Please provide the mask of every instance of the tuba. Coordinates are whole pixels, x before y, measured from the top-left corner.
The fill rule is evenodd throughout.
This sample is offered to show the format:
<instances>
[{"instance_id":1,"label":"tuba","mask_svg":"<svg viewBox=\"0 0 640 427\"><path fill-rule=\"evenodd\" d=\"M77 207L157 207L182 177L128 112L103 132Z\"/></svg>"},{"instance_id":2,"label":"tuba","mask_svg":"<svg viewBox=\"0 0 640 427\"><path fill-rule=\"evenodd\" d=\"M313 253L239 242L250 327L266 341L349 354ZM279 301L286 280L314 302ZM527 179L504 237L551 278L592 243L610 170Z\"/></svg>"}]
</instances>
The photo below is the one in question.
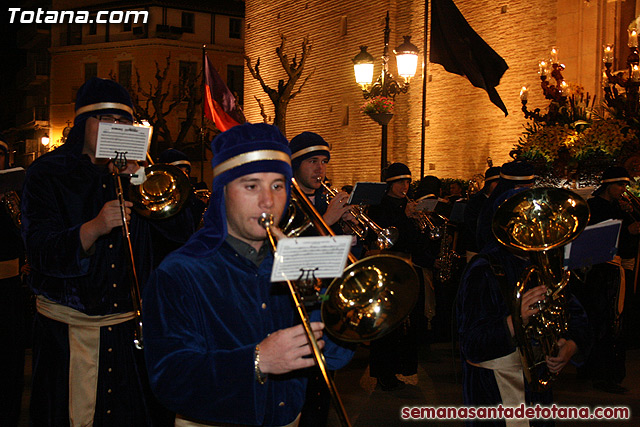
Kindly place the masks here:
<instances>
[{"instance_id":1,"label":"tuba","mask_svg":"<svg viewBox=\"0 0 640 427\"><path fill-rule=\"evenodd\" d=\"M570 279L570 272L563 267L563 246L575 239L587 225L590 215L588 204L579 195L564 189L544 187L523 191L514 195L501 204L493 217L492 228L497 240L507 247L527 252L533 263L524 272L515 289L511 309L514 329L525 377L534 391L542 391L548 388L555 377L546 367L545 356L556 356L558 349L556 343L566 332L568 327L568 314L564 308L566 297L563 292ZM545 299L537 304L539 310L526 325L522 322L521 309L523 295L531 287L531 282L536 280L547 287Z\"/></svg>"}]
</instances>

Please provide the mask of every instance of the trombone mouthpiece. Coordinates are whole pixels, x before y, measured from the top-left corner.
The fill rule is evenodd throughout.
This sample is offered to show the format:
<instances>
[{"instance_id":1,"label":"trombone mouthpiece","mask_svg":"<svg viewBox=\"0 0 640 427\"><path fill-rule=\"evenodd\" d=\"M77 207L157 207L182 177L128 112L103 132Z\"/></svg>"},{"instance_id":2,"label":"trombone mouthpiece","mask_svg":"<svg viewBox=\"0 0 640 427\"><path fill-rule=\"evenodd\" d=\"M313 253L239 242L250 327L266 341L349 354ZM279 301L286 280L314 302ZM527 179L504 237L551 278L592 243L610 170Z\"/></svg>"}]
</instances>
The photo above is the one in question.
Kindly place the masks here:
<instances>
[{"instance_id":1,"label":"trombone mouthpiece","mask_svg":"<svg viewBox=\"0 0 640 427\"><path fill-rule=\"evenodd\" d=\"M274 221L273 218L273 214L269 213L262 213L259 218L258 221L261 226L265 228L269 228L269 227L273 226Z\"/></svg>"}]
</instances>

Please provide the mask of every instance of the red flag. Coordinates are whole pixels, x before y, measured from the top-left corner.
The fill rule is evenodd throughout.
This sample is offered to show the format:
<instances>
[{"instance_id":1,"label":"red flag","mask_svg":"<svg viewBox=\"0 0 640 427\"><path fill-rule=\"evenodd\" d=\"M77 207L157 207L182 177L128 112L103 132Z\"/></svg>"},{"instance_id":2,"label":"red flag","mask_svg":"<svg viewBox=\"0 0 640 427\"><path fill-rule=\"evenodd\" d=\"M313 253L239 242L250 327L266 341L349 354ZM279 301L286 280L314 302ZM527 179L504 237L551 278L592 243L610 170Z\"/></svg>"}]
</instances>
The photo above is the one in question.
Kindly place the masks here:
<instances>
[{"instance_id":1,"label":"red flag","mask_svg":"<svg viewBox=\"0 0 640 427\"><path fill-rule=\"evenodd\" d=\"M211 63L208 57L205 54L205 115L214 122L216 126L219 130L224 132L232 127L247 122L243 114L236 102L235 96L231 92Z\"/></svg>"}]
</instances>

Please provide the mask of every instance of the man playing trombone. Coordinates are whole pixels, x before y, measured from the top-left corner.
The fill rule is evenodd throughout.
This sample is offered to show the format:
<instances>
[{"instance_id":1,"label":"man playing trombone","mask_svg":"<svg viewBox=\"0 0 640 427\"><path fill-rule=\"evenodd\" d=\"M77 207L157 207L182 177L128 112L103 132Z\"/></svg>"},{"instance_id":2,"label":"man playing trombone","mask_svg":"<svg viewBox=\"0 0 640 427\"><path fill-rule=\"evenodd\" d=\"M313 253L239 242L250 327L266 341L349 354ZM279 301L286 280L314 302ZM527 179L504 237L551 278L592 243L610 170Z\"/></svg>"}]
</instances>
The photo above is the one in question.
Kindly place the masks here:
<instances>
[{"instance_id":1,"label":"man playing trombone","mask_svg":"<svg viewBox=\"0 0 640 427\"><path fill-rule=\"evenodd\" d=\"M152 244L148 231L149 223L131 210L132 202L125 201L122 207L117 199L114 164L108 159L95 156L100 123L133 124L133 106L127 90L113 80L92 78L77 91L74 125L64 145L38 158L28 169L22 199L23 238L31 267L31 285L37 297L37 312L34 323L33 374L30 414L32 426L102 425L107 426L135 425L140 426L166 425L171 419L149 392L142 352L134 347L134 302L129 274L131 259L126 252L128 245L122 232L123 220L128 221L131 232L131 251L136 260L138 277L144 282L153 263L149 256ZM135 162L129 162L124 172L132 173L139 167Z\"/></svg>"},{"instance_id":2,"label":"man playing trombone","mask_svg":"<svg viewBox=\"0 0 640 427\"><path fill-rule=\"evenodd\" d=\"M212 143L213 182L209 208L205 213L204 226L183 247L169 255L154 272L145 290L143 312L146 329L146 359L152 388L162 403L179 414L176 420L176 426L218 425L225 424L281 426L297 425L305 397L306 377L300 370L314 365L307 336L296 318L290 295L281 286L270 282L273 259L266 231L258 220L263 213L271 214L276 221L282 216L289 199L291 178L290 153L286 139L275 126L263 124L244 124L232 128L216 137ZM321 340L323 324L312 320L311 327L320 344L330 369L340 368L349 361L353 353L328 339Z\"/></svg>"}]
</instances>

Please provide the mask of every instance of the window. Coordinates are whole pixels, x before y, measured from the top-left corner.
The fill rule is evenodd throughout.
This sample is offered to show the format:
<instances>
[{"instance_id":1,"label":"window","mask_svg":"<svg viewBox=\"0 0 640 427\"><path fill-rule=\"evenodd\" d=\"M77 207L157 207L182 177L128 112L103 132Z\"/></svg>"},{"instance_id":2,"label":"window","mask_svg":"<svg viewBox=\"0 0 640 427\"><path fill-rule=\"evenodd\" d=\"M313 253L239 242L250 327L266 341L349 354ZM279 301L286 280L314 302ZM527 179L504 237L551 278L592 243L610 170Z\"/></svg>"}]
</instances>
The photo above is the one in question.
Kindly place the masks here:
<instances>
[{"instance_id":1,"label":"window","mask_svg":"<svg viewBox=\"0 0 640 427\"><path fill-rule=\"evenodd\" d=\"M84 72L85 82L87 81L93 77L97 77L97 72L98 64L96 63L85 63L84 66Z\"/></svg>"},{"instance_id":2,"label":"window","mask_svg":"<svg viewBox=\"0 0 640 427\"><path fill-rule=\"evenodd\" d=\"M66 45L78 45L82 44L82 25L74 23L72 24L68 24L67 28L66 39Z\"/></svg>"},{"instance_id":3,"label":"window","mask_svg":"<svg viewBox=\"0 0 640 427\"><path fill-rule=\"evenodd\" d=\"M132 65L131 61L122 61L118 63L118 82L124 87L128 90L131 88Z\"/></svg>"},{"instance_id":4,"label":"window","mask_svg":"<svg viewBox=\"0 0 640 427\"><path fill-rule=\"evenodd\" d=\"M89 28L89 35L96 35L97 33L97 23L95 22L96 16L95 14L92 14L90 19Z\"/></svg>"},{"instance_id":5,"label":"window","mask_svg":"<svg viewBox=\"0 0 640 427\"><path fill-rule=\"evenodd\" d=\"M182 29L184 33L194 33L195 20L194 15L193 13L186 12L182 12L182 18L181 23Z\"/></svg>"},{"instance_id":6,"label":"window","mask_svg":"<svg viewBox=\"0 0 640 427\"><path fill-rule=\"evenodd\" d=\"M230 90L236 97L238 104L242 106L243 104L243 82L244 84L243 75L243 66L233 65L227 65L227 85Z\"/></svg>"},{"instance_id":7,"label":"window","mask_svg":"<svg viewBox=\"0 0 640 427\"><path fill-rule=\"evenodd\" d=\"M229 25L229 38L238 39L242 38L241 37L241 27L242 23L241 19L237 18L230 18Z\"/></svg>"},{"instance_id":8,"label":"window","mask_svg":"<svg viewBox=\"0 0 640 427\"><path fill-rule=\"evenodd\" d=\"M180 61L179 66L179 97L185 97L188 93L188 89L189 85L195 84L198 66L197 62Z\"/></svg>"}]
</instances>

